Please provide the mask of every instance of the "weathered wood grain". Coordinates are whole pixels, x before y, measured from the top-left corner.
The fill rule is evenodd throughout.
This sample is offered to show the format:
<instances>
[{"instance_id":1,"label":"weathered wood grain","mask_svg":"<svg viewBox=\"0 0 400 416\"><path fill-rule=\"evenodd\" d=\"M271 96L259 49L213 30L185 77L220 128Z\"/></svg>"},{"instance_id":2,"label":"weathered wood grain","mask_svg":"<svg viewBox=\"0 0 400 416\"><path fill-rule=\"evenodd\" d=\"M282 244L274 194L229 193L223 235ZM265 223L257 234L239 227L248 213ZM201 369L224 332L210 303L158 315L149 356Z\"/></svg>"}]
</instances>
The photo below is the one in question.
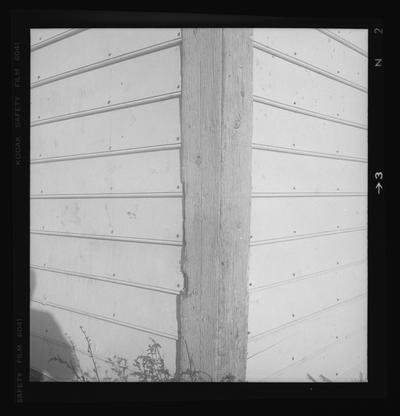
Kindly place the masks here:
<instances>
[{"instance_id":1,"label":"weathered wood grain","mask_svg":"<svg viewBox=\"0 0 400 416\"><path fill-rule=\"evenodd\" d=\"M243 379L245 375L247 336L247 311L248 305L247 286L248 249L250 226L252 92L252 50L250 38L251 31L247 29L185 29L183 33L182 60L182 176L184 187L184 234L185 242L183 264L186 289L181 300L180 322L181 336L179 363L182 370L188 367L187 348L196 368L207 373L216 381L229 373Z\"/></svg>"}]
</instances>

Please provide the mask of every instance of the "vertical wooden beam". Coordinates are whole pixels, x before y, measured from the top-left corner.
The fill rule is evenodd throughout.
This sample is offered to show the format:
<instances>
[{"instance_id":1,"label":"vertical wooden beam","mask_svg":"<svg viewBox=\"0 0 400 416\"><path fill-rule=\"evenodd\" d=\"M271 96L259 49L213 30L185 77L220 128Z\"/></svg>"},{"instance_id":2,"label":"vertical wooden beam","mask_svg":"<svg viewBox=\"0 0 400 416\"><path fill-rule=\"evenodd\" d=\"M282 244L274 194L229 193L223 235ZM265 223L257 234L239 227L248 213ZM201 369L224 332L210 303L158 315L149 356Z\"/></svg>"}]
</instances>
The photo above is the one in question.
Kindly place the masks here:
<instances>
[{"instance_id":1,"label":"vertical wooden beam","mask_svg":"<svg viewBox=\"0 0 400 416\"><path fill-rule=\"evenodd\" d=\"M185 291L181 297L180 314L180 342L178 368L182 371L194 365L196 369L205 372L216 381L229 374L239 379L245 379L247 346L248 284L247 272L250 230L252 109L252 49L250 29L184 29L182 48L182 87L181 110L182 138L182 178L184 189L184 247L182 267L185 278ZM188 352L192 360L189 364Z\"/></svg>"}]
</instances>

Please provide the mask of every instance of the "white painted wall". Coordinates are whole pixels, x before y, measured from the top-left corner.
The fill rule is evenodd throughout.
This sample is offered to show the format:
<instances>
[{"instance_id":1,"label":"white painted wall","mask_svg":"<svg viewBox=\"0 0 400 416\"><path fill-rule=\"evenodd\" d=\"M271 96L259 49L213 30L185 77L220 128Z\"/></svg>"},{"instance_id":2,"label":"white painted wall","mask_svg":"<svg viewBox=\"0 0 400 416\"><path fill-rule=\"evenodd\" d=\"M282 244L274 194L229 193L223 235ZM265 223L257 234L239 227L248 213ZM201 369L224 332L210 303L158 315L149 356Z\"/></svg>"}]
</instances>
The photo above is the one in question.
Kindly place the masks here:
<instances>
[{"instance_id":1,"label":"white painted wall","mask_svg":"<svg viewBox=\"0 0 400 416\"><path fill-rule=\"evenodd\" d=\"M92 339L101 377L111 370L104 360L115 355L131 359L145 352L151 337L161 344L165 360L172 373L175 369L177 332L176 301L183 284L180 269L182 235L182 209L179 154L180 140L179 100L180 86L180 29L90 29L65 33L67 29L35 29L31 31L32 50L31 81L31 293L31 367L59 380L69 380L73 375L63 366L48 359L57 355L66 360L78 361L84 371L92 368L81 326ZM70 340L76 345L76 352L71 350Z\"/></svg>"},{"instance_id":2,"label":"white painted wall","mask_svg":"<svg viewBox=\"0 0 400 416\"><path fill-rule=\"evenodd\" d=\"M367 30L254 29L254 79L252 211L249 276L249 331L247 381L309 381L307 374L321 381L320 374L334 381L352 381L361 375L367 377L367 310L366 303L367 281L367 162Z\"/></svg>"}]
</instances>

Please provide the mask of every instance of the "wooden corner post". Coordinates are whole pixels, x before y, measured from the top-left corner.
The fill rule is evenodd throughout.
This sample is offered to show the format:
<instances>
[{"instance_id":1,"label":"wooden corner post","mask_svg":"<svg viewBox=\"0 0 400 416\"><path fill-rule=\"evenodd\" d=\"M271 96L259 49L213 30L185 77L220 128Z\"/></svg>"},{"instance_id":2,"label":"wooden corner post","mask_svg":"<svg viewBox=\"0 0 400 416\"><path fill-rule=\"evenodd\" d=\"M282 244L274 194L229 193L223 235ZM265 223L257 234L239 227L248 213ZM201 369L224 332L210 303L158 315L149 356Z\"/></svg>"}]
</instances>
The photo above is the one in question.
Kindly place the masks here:
<instances>
[{"instance_id":1,"label":"wooden corner post","mask_svg":"<svg viewBox=\"0 0 400 416\"><path fill-rule=\"evenodd\" d=\"M250 29L207 28L203 29L184 29L182 47L182 86L181 109L182 143L182 178L184 190L184 246L182 260L182 269L185 280L185 290L180 298L179 319L180 333L178 353L178 371L194 368L207 374L216 382L229 374L244 381L246 369L248 301L248 260L250 233L252 109L252 46Z\"/></svg>"}]
</instances>

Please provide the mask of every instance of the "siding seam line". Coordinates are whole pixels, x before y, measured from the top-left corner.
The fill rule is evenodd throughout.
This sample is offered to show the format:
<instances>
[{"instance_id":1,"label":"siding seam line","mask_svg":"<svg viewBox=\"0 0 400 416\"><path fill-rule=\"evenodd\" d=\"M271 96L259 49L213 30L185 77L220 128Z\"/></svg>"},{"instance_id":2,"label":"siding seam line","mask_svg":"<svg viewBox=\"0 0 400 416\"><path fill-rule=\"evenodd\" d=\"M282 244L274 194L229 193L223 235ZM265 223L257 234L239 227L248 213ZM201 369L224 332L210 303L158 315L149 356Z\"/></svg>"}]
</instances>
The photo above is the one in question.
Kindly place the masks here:
<instances>
[{"instance_id":1,"label":"siding seam line","mask_svg":"<svg viewBox=\"0 0 400 416\"><path fill-rule=\"evenodd\" d=\"M41 305L63 310L81 315L95 319L105 321L113 324L130 328L141 332L150 333L165 338L173 339L174 340L178 340L177 335L148 328L125 322L103 316L97 314L84 311L75 308L69 307L44 300L42 301L38 299L31 299L32 302L41 304Z\"/></svg>"},{"instance_id":2,"label":"siding seam line","mask_svg":"<svg viewBox=\"0 0 400 416\"><path fill-rule=\"evenodd\" d=\"M41 235L57 236L61 237L82 238L100 240L105 240L125 242L133 243L152 244L159 245L182 246L182 241L167 240L151 239L130 237L114 236L87 234L74 233L64 232L37 230L33 229L29 232L32 234Z\"/></svg>"},{"instance_id":3,"label":"siding seam line","mask_svg":"<svg viewBox=\"0 0 400 416\"><path fill-rule=\"evenodd\" d=\"M338 234L350 232L355 232L367 230L367 227L363 226L361 227L348 228L337 231L335 230L317 233L304 234L295 236L284 237L280 237L262 240L258 240L250 242L250 246L256 246L270 244L302 239L309 238L325 237L323 236Z\"/></svg>"},{"instance_id":4,"label":"siding seam line","mask_svg":"<svg viewBox=\"0 0 400 416\"><path fill-rule=\"evenodd\" d=\"M366 327L364 325L363 327L356 329L345 335L340 339L332 342L318 349L312 353L295 362L288 365L274 372L268 376L261 379L260 381L262 382L267 380L271 377L276 376L280 374L289 368L296 367L310 360L319 356L325 352L345 341L354 337L354 335L360 332L365 331Z\"/></svg>"},{"instance_id":5,"label":"siding seam line","mask_svg":"<svg viewBox=\"0 0 400 416\"><path fill-rule=\"evenodd\" d=\"M134 154L147 153L161 151L175 150L180 148L180 143L173 143L167 144L160 145L131 148L118 150L113 150L102 152L85 153L73 155L69 155L56 157L52 157L37 159L31 159L31 164L51 163L56 162L60 162L74 160L78 160L110 156L114 156Z\"/></svg>"},{"instance_id":6,"label":"siding seam line","mask_svg":"<svg viewBox=\"0 0 400 416\"><path fill-rule=\"evenodd\" d=\"M109 199L116 198L116 199L131 198L182 198L182 192L144 192L142 193L94 193L72 194L31 194L30 198L33 199Z\"/></svg>"},{"instance_id":7,"label":"siding seam line","mask_svg":"<svg viewBox=\"0 0 400 416\"><path fill-rule=\"evenodd\" d=\"M87 30L87 29L83 28L85 29L69 29L64 32L60 33L42 41L36 43L31 46L31 52L33 52L44 47L62 40Z\"/></svg>"},{"instance_id":8,"label":"siding seam line","mask_svg":"<svg viewBox=\"0 0 400 416\"><path fill-rule=\"evenodd\" d=\"M253 47L259 50L298 66L309 70L320 75L338 82L351 87L365 93L369 92L367 88L344 78L336 75L330 72L301 60L297 58L295 58L280 51L270 47L260 42L253 41Z\"/></svg>"},{"instance_id":9,"label":"siding seam line","mask_svg":"<svg viewBox=\"0 0 400 416\"><path fill-rule=\"evenodd\" d=\"M180 91L176 91L163 94L133 100L112 105L109 105L76 112L59 115L40 120L32 121L30 125L31 127L63 121L71 119L89 116L111 111L114 111L138 106L155 103L171 99L180 97L181 93Z\"/></svg>"},{"instance_id":10,"label":"siding seam line","mask_svg":"<svg viewBox=\"0 0 400 416\"><path fill-rule=\"evenodd\" d=\"M31 89L35 88L68 78L115 64L139 57L143 56L177 46L181 43L181 38L179 37L164 42L126 53L110 58L102 60L83 66L58 74L31 83Z\"/></svg>"},{"instance_id":11,"label":"siding seam line","mask_svg":"<svg viewBox=\"0 0 400 416\"><path fill-rule=\"evenodd\" d=\"M291 278L265 285L255 286L249 289L249 294L257 293L265 291L280 286L284 286L288 284L295 283L312 278L317 277L324 276L331 273L335 273L342 270L365 263L368 259L364 259L342 264L344 265L335 266L331 268L308 274L295 277L296 278Z\"/></svg>"},{"instance_id":12,"label":"siding seam line","mask_svg":"<svg viewBox=\"0 0 400 416\"><path fill-rule=\"evenodd\" d=\"M252 149L257 150L261 150L274 152L285 153L296 155L334 159L347 161L367 163L369 161L364 158L355 157L344 155L341 156L333 154L316 152L298 149L287 148L256 143L252 142Z\"/></svg>"},{"instance_id":13,"label":"siding seam line","mask_svg":"<svg viewBox=\"0 0 400 416\"><path fill-rule=\"evenodd\" d=\"M280 109L289 111L304 115L313 117L333 122L340 124L365 130L369 130L367 126L361 123L351 121L334 117L303 108L283 103L266 98L261 96L253 95L253 100L258 103L275 107Z\"/></svg>"},{"instance_id":14,"label":"siding seam line","mask_svg":"<svg viewBox=\"0 0 400 416\"><path fill-rule=\"evenodd\" d=\"M369 195L367 192L296 192L253 192L251 196L253 198L278 198L283 197L281 198L289 197L287 198L300 197L348 197L359 196L361 197Z\"/></svg>"},{"instance_id":15,"label":"siding seam line","mask_svg":"<svg viewBox=\"0 0 400 416\"><path fill-rule=\"evenodd\" d=\"M171 289L163 287L151 285L143 284L136 282L132 282L119 279L115 278L115 279L105 276L87 273L78 272L55 268L46 266L42 266L31 264L30 268L64 275L85 278L85 279L101 281L108 283L132 287L141 289L146 290L159 292L173 295L177 295L181 292L179 290Z\"/></svg>"},{"instance_id":16,"label":"siding seam line","mask_svg":"<svg viewBox=\"0 0 400 416\"><path fill-rule=\"evenodd\" d=\"M329 30L327 29L316 29L319 31L329 37L351 49L356 52L368 58L368 52L349 41L345 39L340 36L335 34Z\"/></svg>"},{"instance_id":17,"label":"siding seam line","mask_svg":"<svg viewBox=\"0 0 400 416\"><path fill-rule=\"evenodd\" d=\"M282 330L292 326L314 318L324 313L342 306L346 304L352 303L365 297L368 293L364 292L349 299L333 304L322 309L294 320L278 326L274 328L264 331L249 337L249 342L256 341L274 333Z\"/></svg>"}]
</instances>

